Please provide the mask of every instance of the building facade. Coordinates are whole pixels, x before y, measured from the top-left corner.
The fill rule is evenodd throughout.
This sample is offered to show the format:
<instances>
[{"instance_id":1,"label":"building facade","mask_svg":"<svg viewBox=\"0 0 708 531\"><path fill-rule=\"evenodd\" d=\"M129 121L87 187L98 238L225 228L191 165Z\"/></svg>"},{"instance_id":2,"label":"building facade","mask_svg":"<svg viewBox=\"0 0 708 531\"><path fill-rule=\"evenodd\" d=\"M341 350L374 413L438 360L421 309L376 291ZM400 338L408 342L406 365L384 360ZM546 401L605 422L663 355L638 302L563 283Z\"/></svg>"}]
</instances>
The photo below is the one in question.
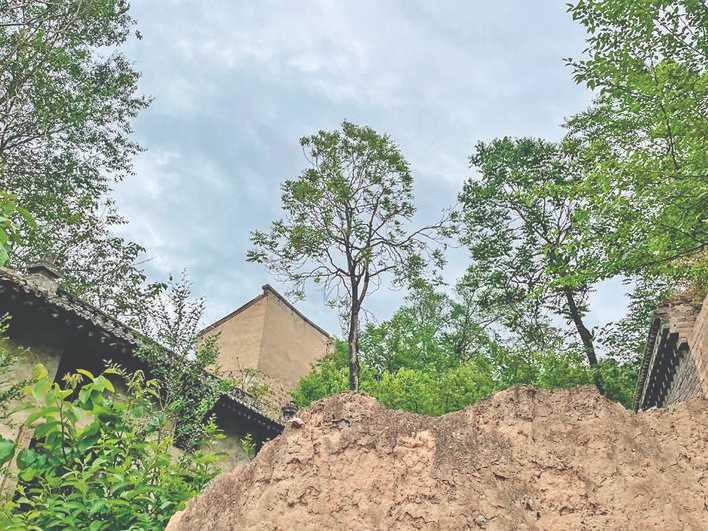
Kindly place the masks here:
<instances>
[{"instance_id":1,"label":"building facade","mask_svg":"<svg viewBox=\"0 0 708 531\"><path fill-rule=\"evenodd\" d=\"M117 362L127 369L142 369L149 377L150 369L133 354L146 341L144 336L101 310L61 289L59 273L49 264L36 264L23 273L0 267L0 315L11 315L7 336L1 347L17 352L19 360L7 375L0 375L0 388L28 378L35 363L43 363L53 381L60 382L65 374L84 369L100 374L107 360ZM272 288L265 286L262 294L225 318L207 328L204 333L222 332L219 341L223 349L219 363L221 372L229 374L243 367L257 369L282 387L282 396L274 400L272 408L267 408L240 385L220 398L213 411L225 437L219 444L229 457L226 467L246 458L240 444L241 438L250 433L258 447L279 434L284 427L280 409L289 400L287 392L309 369L311 363L326 353L329 336L300 313ZM13 417L12 425L0 423L0 435L16 441L19 448L27 447L32 437L32 430L22 425L23 418L20 412ZM0 477L0 491L12 487L7 478Z\"/></svg>"},{"instance_id":2,"label":"building facade","mask_svg":"<svg viewBox=\"0 0 708 531\"><path fill-rule=\"evenodd\" d=\"M653 312L643 363L639 374L635 398L635 410L643 410L655 407L666 407L678 402L698 397L708 397L708 296L702 297L692 294L682 294L671 299Z\"/></svg>"},{"instance_id":3,"label":"building facade","mask_svg":"<svg viewBox=\"0 0 708 531\"><path fill-rule=\"evenodd\" d=\"M224 374L234 378L246 388L261 385L266 388L263 399L270 411L279 410L289 399L289 394L295 387L300 379L309 372L314 364L333 349L333 340L330 335L300 312L284 297L269 285L263 285L262 293L226 316L210 325L200 332L201 337L216 335L219 348L218 369Z\"/></svg>"}]
</instances>

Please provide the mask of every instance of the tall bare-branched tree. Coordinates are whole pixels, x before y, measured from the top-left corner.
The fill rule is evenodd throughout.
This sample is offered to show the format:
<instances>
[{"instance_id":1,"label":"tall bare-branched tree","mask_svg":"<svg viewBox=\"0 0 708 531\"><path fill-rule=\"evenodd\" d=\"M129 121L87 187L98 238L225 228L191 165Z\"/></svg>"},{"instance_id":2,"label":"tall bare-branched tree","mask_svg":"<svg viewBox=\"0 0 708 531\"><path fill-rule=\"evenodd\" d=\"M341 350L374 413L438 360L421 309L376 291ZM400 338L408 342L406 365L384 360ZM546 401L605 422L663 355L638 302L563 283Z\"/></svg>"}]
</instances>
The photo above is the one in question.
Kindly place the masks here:
<instances>
[{"instance_id":1,"label":"tall bare-branched tree","mask_svg":"<svg viewBox=\"0 0 708 531\"><path fill-rule=\"evenodd\" d=\"M437 246L450 231L452 214L446 214L441 221L410 230L408 226L415 212L412 175L408 164L397 146L388 136L378 134L371 128L344 122L340 130L323 131L300 140L310 166L298 177L282 184L282 205L285 217L274 222L269 232L253 231L251 238L255 248L248 253L248 260L265 264L268 269L294 285L294 292L301 294L306 283L312 282L323 286L332 302L343 308L348 322L349 381L351 389L357 390L359 385L359 345L360 322L368 295L380 285L385 275L390 275L394 282L419 272L430 259L441 263L442 254Z\"/></svg>"}]
</instances>

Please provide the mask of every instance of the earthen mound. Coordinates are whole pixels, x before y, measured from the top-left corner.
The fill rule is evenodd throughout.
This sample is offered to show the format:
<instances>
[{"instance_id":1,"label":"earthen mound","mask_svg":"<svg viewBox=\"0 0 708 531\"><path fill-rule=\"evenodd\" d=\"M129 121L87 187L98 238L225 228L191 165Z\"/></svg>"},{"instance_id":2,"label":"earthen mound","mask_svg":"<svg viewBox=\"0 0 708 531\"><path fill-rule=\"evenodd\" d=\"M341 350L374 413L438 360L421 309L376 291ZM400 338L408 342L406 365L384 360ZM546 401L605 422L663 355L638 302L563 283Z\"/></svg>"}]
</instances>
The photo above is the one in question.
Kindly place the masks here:
<instances>
[{"instance_id":1,"label":"earthen mound","mask_svg":"<svg viewBox=\"0 0 708 531\"><path fill-rule=\"evenodd\" d=\"M254 461L218 477L202 495L192 500L185 511L174 516L168 531L205 530L460 529L516 530L521 529L708 529L708 401L698 399L665 410L654 410L636 415L603 398L591 387L547 392L518 386L462 411L435 418L389 410L367 396L348 393L317 402L301 414L302 427L289 426L281 436L266 445Z\"/></svg>"}]
</instances>

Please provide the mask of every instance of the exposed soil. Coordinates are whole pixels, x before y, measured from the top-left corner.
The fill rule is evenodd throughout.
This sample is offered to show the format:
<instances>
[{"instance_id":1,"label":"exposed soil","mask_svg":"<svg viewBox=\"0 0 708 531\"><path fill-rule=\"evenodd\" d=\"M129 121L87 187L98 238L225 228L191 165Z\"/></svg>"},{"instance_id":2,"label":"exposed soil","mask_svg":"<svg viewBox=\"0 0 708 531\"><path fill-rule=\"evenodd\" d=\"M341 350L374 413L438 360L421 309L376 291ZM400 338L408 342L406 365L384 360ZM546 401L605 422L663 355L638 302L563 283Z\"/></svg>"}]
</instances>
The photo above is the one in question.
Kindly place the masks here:
<instances>
[{"instance_id":1,"label":"exposed soil","mask_svg":"<svg viewBox=\"0 0 708 531\"><path fill-rule=\"evenodd\" d=\"M388 410L367 396L348 393L317 402L301 413L302 427L289 426L281 436L266 445L255 460L217 478L202 495L192 500L185 511L172 518L168 531L198 530L453 529L515 530L519 529L646 530L708 529L708 401L699 398L664 410L654 410L636 415L603 398L592 388L543 392L529 387L518 387L500 393L462 411L435 418Z\"/></svg>"}]
</instances>

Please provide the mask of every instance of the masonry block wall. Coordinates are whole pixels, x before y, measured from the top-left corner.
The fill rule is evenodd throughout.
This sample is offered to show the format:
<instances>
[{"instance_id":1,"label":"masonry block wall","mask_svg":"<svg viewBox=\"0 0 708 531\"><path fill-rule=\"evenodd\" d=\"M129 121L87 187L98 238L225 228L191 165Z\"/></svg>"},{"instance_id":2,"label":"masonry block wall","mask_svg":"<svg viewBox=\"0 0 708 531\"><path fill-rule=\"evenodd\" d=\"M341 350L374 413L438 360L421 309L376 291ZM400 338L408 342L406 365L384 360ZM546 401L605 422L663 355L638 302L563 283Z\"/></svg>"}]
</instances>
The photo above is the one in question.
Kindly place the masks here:
<instances>
[{"instance_id":1,"label":"masonry block wall","mask_svg":"<svg viewBox=\"0 0 708 531\"><path fill-rule=\"evenodd\" d=\"M644 362L638 383L636 409L644 409L655 407L665 407L678 402L702 396L708 397L708 297L698 298L683 295L673 299L655 311L647 345Z\"/></svg>"},{"instance_id":2,"label":"masonry block wall","mask_svg":"<svg viewBox=\"0 0 708 531\"><path fill-rule=\"evenodd\" d=\"M702 307L695 321L689 343L692 357L696 366L697 376L702 388L704 396L708 397L708 294L703 301Z\"/></svg>"},{"instance_id":3,"label":"masonry block wall","mask_svg":"<svg viewBox=\"0 0 708 531\"><path fill-rule=\"evenodd\" d=\"M698 397L703 394L703 390L694 359L692 353L686 348L682 348L676 352L673 364L666 378L667 382L665 396L660 406L668 406L674 403Z\"/></svg>"}]
</instances>

